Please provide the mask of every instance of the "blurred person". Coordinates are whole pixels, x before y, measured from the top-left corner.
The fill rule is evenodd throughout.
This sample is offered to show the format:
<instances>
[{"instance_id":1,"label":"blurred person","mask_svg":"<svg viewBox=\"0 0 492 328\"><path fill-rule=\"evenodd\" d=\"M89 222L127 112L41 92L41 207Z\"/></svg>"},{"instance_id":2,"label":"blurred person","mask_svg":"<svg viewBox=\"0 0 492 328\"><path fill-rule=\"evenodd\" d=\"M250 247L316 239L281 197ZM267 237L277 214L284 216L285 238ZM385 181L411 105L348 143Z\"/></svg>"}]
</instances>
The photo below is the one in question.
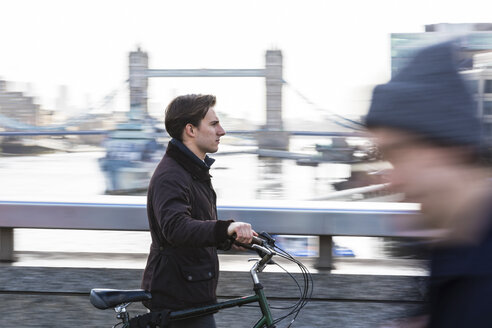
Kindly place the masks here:
<instances>
[{"instance_id":1,"label":"blurred person","mask_svg":"<svg viewBox=\"0 0 492 328\"><path fill-rule=\"evenodd\" d=\"M152 311L177 310L216 303L216 290L219 272L217 249L230 249L230 238L234 233L238 242L249 243L255 233L247 223L217 220L216 195L211 183L210 167L214 161L206 153L215 153L218 149L220 139L225 133L214 110L216 99L213 95L183 95L172 100L165 112L165 126L172 139L169 143L165 154L155 171L149 185L147 201L147 210L152 242L146 267L143 276L142 287L152 293L152 300L143 304ZM213 315L173 322L170 327L192 327L203 328L216 327Z\"/></svg>"},{"instance_id":2,"label":"blurred person","mask_svg":"<svg viewBox=\"0 0 492 328\"><path fill-rule=\"evenodd\" d=\"M486 163L487 153L474 103L458 71L459 49L456 40L431 46L421 50L406 67L386 84L377 86L373 92L372 102L366 119L366 123L385 159L392 163L393 169L389 179L393 189L406 195L406 201L420 203L422 215L422 228L440 231L431 249L428 314L417 318L395 322L384 327L429 327L433 328L474 327L492 327L492 314L490 304L492 297L492 187L490 177L490 169Z\"/></svg>"}]
</instances>

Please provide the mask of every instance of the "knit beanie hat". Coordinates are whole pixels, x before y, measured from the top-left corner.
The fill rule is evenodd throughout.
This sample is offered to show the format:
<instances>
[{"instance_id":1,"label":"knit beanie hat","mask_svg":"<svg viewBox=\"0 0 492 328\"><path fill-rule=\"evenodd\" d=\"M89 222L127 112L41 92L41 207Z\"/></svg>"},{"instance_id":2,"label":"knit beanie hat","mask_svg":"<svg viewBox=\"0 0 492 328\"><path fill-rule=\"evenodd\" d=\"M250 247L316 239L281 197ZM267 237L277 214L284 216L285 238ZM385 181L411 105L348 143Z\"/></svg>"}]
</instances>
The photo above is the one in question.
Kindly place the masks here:
<instances>
[{"instance_id":1,"label":"knit beanie hat","mask_svg":"<svg viewBox=\"0 0 492 328\"><path fill-rule=\"evenodd\" d=\"M455 42L448 41L425 48L419 51L407 66L403 69L386 84L376 86L373 92L372 102L365 121L367 128L382 127L390 127L416 133L424 138L442 144L471 146L480 152L481 144L481 126L473 100L466 87L463 79L458 72L457 61L458 50Z\"/></svg>"}]
</instances>

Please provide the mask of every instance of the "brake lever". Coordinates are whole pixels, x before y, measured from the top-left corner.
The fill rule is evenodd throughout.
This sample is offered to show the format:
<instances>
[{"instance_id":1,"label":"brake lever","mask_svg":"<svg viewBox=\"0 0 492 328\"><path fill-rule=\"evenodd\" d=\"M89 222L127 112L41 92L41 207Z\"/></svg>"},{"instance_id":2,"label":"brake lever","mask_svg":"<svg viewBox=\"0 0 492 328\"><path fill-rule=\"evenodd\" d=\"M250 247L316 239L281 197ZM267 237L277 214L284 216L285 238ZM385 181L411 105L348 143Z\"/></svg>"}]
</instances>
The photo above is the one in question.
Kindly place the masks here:
<instances>
[{"instance_id":1,"label":"brake lever","mask_svg":"<svg viewBox=\"0 0 492 328\"><path fill-rule=\"evenodd\" d=\"M269 245L273 247L274 245L275 247L275 240L271 235L264 231L263 230L260 234L259 232L259 236L263 237L263 238L267 243Z\"/></svg>"}]
</instances>

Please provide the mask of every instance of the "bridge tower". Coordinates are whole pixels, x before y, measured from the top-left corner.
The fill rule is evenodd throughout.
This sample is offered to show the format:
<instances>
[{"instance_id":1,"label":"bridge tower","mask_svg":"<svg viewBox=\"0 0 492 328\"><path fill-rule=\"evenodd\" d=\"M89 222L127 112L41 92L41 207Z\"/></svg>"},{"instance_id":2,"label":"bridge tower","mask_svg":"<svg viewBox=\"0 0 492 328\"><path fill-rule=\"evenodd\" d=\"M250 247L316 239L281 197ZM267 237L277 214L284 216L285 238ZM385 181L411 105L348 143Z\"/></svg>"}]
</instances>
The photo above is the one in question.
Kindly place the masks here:
<instances>
[{"instance_id":1,"label":"bridge tower","mask_svg":"<svg viewBox=\"0 0 492 328\"><path fill-rule=\"evenodd\" d=\"M265 57L265 71L266 93L266 124L262 130L257 134L257 140L259 148L266 149L272 149L287 150L289 145L289 136L288 132L283 131L282 104L283 70L283 58L281 50L267 50Z\"/></svg>"},{"instance_id":2,"label":"bridge tower","mask_svg":"<svg viewBox=\"0 0 492 328\"><path fill-rule=\"evenodd\" d=\"M267 130L283 130L282 111L282 95L283 73L283 58L280 50L268 50L265 57L266 61L265 79L266 85L266 126Z\"/></svg>"},{"instance_id":3,"label":"bridge tower","mask_svg":"<svg viewBox=\"0 0 492 328\"><path fill-rule=\"evenodd\" d=\"M130 99L130 115L147 114L148 112L147 102L148 96L148 77L147 73L148 69L148 54L144 52L138 47L137 51L130 52L129 59L129 77Z\"/></svg>"}]
</instances>

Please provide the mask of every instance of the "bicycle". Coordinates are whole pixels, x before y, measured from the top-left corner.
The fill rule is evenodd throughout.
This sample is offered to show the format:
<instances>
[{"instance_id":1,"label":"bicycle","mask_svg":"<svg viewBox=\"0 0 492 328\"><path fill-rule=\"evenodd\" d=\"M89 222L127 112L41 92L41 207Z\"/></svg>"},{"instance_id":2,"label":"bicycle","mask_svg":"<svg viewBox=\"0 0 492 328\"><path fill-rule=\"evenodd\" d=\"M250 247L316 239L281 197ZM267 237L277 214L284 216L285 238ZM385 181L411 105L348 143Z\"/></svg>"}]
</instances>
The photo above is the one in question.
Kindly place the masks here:
<instances>
[{"instance_id":1,"label":"bicycle","mask_svg":"<svg viewBox=\"0 0 492 328\"><path fill-rule=\"evenodd\" d=\"M293 317L288 327L293 324L300 312L311 298L313 287L312 277L307 268L299 261L276 245L274 240L268 233L262 232L259 237L254 237L252 244L245 244L233 241L237 245L257 252L260 258L247 260L256 260L250 271L253 282L254 295L231 299L214 304L195 308L166 312L153 312L131 318L129 312L125 309L133 302L139 302L152 299L151 293L142 289L134 290L92 289L90 295L90 302L97 308L102 310L113 308L117 313L116 318L122 321L112 326L115 328L121 324L121 328L134 328L138 322L142 328L142 322L151 323L160 327L166 322L180 320L215 313L223 309L241 306L253 303L258 303L262 314L261 318L254 324L253 328L275 328L277 323L291 316ZM298 301L292 306L285 308L275 308L270 306L258 276L268 265L277 265L289 275L296 283L300 293ZM302 286L296 278L272 259L275 255L297 264L301 271L303 281ZM274 320L270 309L282 309L291 311Z\"/></svg>"}]
</instances>

